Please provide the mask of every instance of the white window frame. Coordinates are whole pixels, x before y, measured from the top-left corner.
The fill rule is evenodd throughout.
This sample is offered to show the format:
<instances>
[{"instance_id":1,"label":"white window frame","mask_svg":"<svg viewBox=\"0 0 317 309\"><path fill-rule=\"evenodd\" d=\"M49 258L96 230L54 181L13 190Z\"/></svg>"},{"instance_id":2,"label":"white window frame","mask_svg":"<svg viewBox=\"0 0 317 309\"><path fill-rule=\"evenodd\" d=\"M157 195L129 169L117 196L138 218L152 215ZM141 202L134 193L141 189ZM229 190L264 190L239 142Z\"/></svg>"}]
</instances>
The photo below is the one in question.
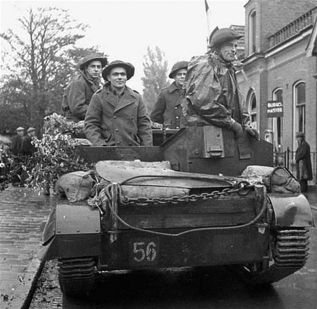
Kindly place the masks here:
<instances>
[{"instance_id":1,"label":"white window frame","mask_svg":"<svg viewBox=\"0 0 317 309\"><path fill-rule=\"evenodd\" d=\"M306 99L307 95L306 88L306 82L303 80L298 80L293 86L293 129L292 136L293 134L292 145L293 151L295 151L297 147L296 142L296 132L299 131L299 122L298 124L299 119L298 114L299 108L303 108L304 119L303 120L303 125L304 133L306 130ZM298 104L297 101L297 91L298 87L301 83L305 85L305 102L303 103Z\"/></svg>"},{"instance_id":2,"label":"white window frame","mask_svg":"<svg viewBox=\"0 0 317 309\"><path fill-rule=\"evenodd\" d=\"M283 117L274 117L276 118L271 118L272 120L273 141L274 148L275 146L278 151L283 151L282 147L283 145ZM272 95L272 100L277 100L277 94L280 90L282 93L282 102L283 100L283 89L281 88L277 88L273 90ZM280 142L279 144L278 137L278 121L280 121Z\"/></svg>"},{"instance_id":3,"label":"white window frame","mask_svg":"<svg viewBox=\"0 0 317 309\"><path fill-rule=\"evenodd\" d=\"M254 129L259 129L259 116L257 104L257 99L255 91L252 88L249 90L247 104L247 109L250 116L250 118L251 124ZM256 105L254 109L252 107L252 101L254 97L255 99ZM256 121L252 121L253 117L255 117Z\"/></svg>"},{"instance_id":4,"label":"white window frame","mask_svg":"<svg viewBox=\"0 0 317 309\"><path fill-rule=\"evenodd\" d=\"M252 10L249 14L248 23L249 28L248 31L248 54L250 55L256 52L256 47L257 49L256 42L256 29L257 15L256 10Z\"/></svg>"}]
</instances>

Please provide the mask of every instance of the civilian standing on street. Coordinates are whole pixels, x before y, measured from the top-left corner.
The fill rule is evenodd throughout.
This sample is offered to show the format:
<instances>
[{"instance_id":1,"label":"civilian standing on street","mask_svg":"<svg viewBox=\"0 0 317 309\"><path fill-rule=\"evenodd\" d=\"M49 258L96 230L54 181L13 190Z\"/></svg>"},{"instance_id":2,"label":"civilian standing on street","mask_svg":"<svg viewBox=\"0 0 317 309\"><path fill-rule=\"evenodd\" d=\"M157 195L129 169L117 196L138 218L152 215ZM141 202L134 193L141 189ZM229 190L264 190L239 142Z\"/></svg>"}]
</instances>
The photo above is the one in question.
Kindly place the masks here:
<instances>
[{"instance_id":1,"label":"civilian standing on street","mask_svg":"<svg viewBox=\"0 0 317 309\"><path fill-rule=\"evenodd\" d=\"M300 183L302 193L303 192L307 192L308 188L308 180L312 180L312 170L310 154L310 147L308 143L306 142L305 138L305 134L302 132L297 132L296 135L298 146L295 157L296 162L296 166L297 178Z\"/></svg>"},{"instance_id":2,"label":"civilian standing on street","mask_svg":"<svg viewBox=\"0 0 317 309\"><path fill-rule=\"evenodd\" d=\"M126 82L134 75L134 66L129 63L118 60L112 62L103 69L102 75L106 82L103 88L95 93L92 98L87 111L85 119L85 133L87 138L91 141L93 145L100 146L152 146L152 137L151 122L147 114L147 111L140 94L126 86Z\"/></svg>"},{"instance_id":3,"label":"civilian standing on street","mask_svg":"<svg viewBox=\"0 0 317 309\"><path fill-rule=\"evenodd\" d=\"M84 120L86 112L92 96L96 91L102 87L101 80L101 73L102 69L107 63L107 59L97 54L92 54L87 56L82 59L79 65L79 75L74 77L65 90L63 98L62 107L63 115L68 119L77 122Z\"/></svg>"},{"instance_id":4,"label":"civilian standing on street","mask_svg":"<svg viewBox=\"0 0 317 309\"><path fill-rule=\"evenodd\" d=\"M182 106L181 104L184 97L184 90L183 88L186 76L188 63L187 61L181 61L174 64L168 78L174 79L174 82L170 85L162 90L154 106L154 108L151 114L151 119L154 123L154 127L162 128L163 127L171 129L178 129L185 126L185 119L182 110Z\"/></svg>"},{"instance_id":5,"label":"civilian standing on street","mask_svg":"<svg viewBox=\"0 0 317 309\"><path fill-rule=\"evenodd\" d=\"M242 103L243 101L236 78L233 64L236 60L237 40L243 36L228 28L217 29L210 34L209 43L210 50L204 55L192 58L189 64L185 83L186 87L186 97L187 103L184 108L187 114L186 118L189 123L211 124L234 131L236 137L241 137L244 130L252 137L258 138L258 132L250 126L250 117L245 107Z\"/></svg>"},{"instance_id":6,"label":"civilian standing on street","mask_svg":"<svg viewBox=\"0 0 317 309\"><path fill-rule=\"evenodd\" d=\"M12 153L17 156L22 154L22 149L24 137L24 128L22 127L18 127L16 130L17 134L13 137L11 148Z\"/></svg>"},{"instance_id":7,"label":"civilian standing on street","mask_svg":"<svg viewBox=\"0 0 317 309\"><path fill-rule=\"evenodd\" d=\"M36 136L35 134L36 132L35 128L31 127L30 126L27 130L27 134L24 139L23 141L22 150L22 154L25 155L33 155L33 154L36 150L36 148L34 144L32 142Z\"/></svg>"}]
</instances>

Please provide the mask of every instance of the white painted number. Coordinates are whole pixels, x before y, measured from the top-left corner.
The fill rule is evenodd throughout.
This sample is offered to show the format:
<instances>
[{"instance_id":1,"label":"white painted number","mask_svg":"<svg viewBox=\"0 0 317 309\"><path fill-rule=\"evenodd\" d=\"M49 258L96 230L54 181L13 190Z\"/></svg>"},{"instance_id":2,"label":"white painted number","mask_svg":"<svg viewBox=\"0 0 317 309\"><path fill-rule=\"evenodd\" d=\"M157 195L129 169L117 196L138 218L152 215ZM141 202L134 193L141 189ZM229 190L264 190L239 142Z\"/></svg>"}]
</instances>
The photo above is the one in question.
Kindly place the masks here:
<instances>
[{"instance_id":1,"label":"white painted number","mask_svg":"<svg viewBox=\"0 0 317 309\"><path fill-rule=\"evenodd\" d=\"M136 262L140 262L145 261L152 262L156 259L157 253L156 248L156 244L153 242L149 242L146 246L146 243L144 242L134 242L133 245L133 249L134 257L133 257Z\"/></svg>"},{"instance_id":2,"label":"white painted number","mask_svg":"<svg viewBox=\"0 0 317 309\"><path fill-rule=\"evenodd\" d=\"M143 243L145 242L135 242L134 244L133 242L133 247L134 259L136 262L140 262L144 260L145 256L145 252L143 248L145 244Z\"/></svg>"},{"instance_id":3,"label":"white painted number","mask_svg":"<svg viewBox=\"0 0 317 309\"><path fill-rule=\"evenodd\" d=\"M146 259L151 262L153 262L155 260L157 253L156 248L156 244L154 242L150 242L150 244L149 242L146 248Z\"/></svg>"}]
</instances>

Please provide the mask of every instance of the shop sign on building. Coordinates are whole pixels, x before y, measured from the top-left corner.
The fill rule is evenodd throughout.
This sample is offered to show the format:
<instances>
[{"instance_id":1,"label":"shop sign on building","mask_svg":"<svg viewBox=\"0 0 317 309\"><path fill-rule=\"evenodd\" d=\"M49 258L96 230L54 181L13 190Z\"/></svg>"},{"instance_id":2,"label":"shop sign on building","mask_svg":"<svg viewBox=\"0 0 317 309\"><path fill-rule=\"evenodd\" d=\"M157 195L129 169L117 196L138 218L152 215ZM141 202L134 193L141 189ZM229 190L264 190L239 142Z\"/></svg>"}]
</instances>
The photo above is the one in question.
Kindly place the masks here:
<instances>
[{"instance_id":1,"label":"shop sign on building","mask_svg":"<svg viewBox=\"0 0 317 309\"><path fill-rule=\"evenodd\" d=\"M267 116L268 118L279 117L283 117L283 102L281 101L272 100L267 102Z\"/></svg>"}]
</instances>

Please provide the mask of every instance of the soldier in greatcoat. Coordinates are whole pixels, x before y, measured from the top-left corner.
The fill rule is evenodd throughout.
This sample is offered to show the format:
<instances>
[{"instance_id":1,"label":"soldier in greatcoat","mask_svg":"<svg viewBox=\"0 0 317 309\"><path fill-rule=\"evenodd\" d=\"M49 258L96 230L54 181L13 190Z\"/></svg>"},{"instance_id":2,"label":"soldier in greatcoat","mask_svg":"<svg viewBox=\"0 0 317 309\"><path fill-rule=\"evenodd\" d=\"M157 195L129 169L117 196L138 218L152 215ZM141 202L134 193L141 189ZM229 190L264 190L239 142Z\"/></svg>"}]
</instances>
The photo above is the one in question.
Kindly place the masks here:
<instances>
[{"instance_id":1,"label":"soldier in greatcoat","mask_svg":"<svg viewBox=\"0 0 317 309\"><path fill-rule=\"evenodd\" d=\"M298 146L295 157L296 163L297 178L300 183L302 193L303 192L307 192L308 186L308 180L312 180L312 170L310 154L310 147L308 143L306 141L304 132L297 132L296 135Z\"/></svg>"},{"instance_id":2,"label":"soldier in greatcoat","mask_svg":"<svg viewBox=\"0 0 317 309\"><path fill-rule=\"evenodd\" d=\"M152 146L152 138L151 121L147 114L147 111L140 94L126 86L126 81L130 79L134 74L134 66L129 63L118 60L112 62L103 69L102 75L106 82L103 88L95 93L92 98L87 111L85 119L85 133L87 138L91 141L93 145L100 146Z\"/></svg>"},{"instance_id":3,"label":"soldier in greatcoat","mask_svg":"<svg viewBox=\"0 0 317 309\"><path fill-rule=\"evenodd\" d=\"M86 112L92 96L96 91L102 87L101 80L101 73L102 69L107 63L107 59L97 54L92 54L83 58L79 64L79 75L75 76L65 89L63 98L62 107L63 115L68 119L77 122L84 120Z\"/></svg>"},{"instance_id":4,"label":"soldier in greatcoat","mask_svg":"<svg viewBox=\"0 0 317 309\"><path fill-rule=\"evenodd\" d=\"M184 97L184 90L183 88L186 76L188 61L181 61L174 64L169 75L169 78L174 79L174 82L170 85L162 90L158 97L151 114L151 119L156 127L165 127L171 129L178 129L185 126L185 119L182 110L182 101Z\"/></svg>"}]
</instances>

